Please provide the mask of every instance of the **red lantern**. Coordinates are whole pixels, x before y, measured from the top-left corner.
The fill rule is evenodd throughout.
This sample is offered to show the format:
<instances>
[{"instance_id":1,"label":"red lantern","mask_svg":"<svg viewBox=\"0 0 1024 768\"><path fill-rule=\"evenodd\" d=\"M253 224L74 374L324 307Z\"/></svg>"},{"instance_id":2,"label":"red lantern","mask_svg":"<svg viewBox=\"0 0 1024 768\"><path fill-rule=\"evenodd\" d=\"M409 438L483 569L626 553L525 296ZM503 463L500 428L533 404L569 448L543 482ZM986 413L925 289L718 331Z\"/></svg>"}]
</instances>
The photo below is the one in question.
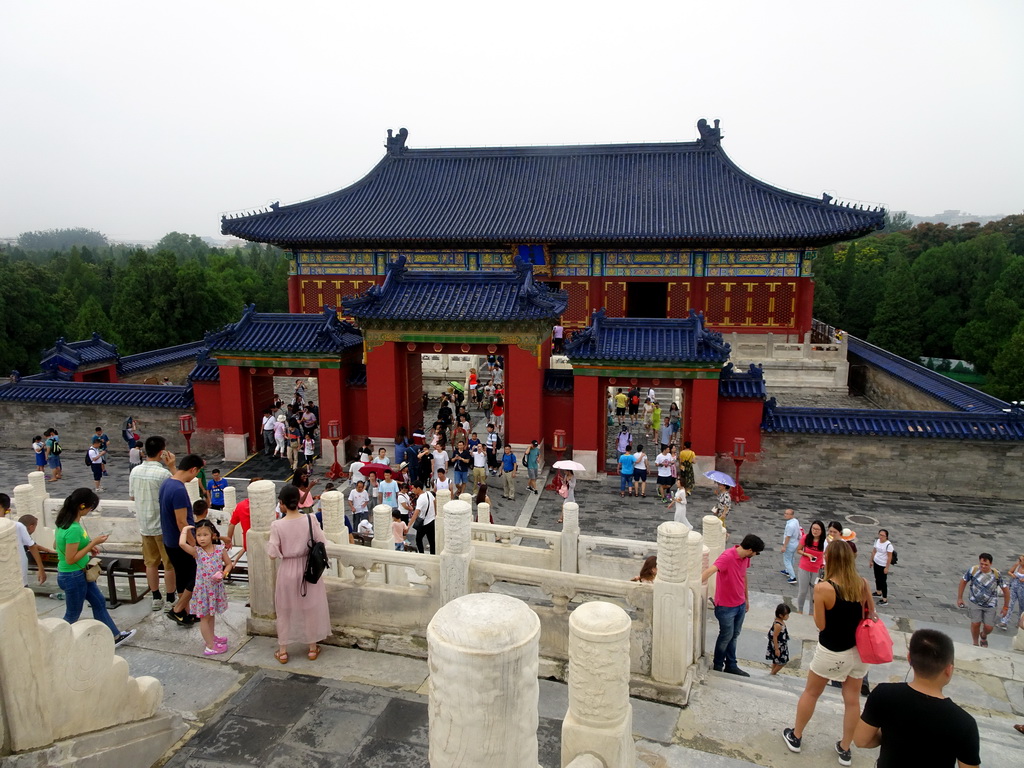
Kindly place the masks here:
<instances>
[{"instance_id":1,"label":"red lantern","mask_svg":"<svg viewBox=\"0 0 1024 768\"><path fill-rule=\"evenodd\" d=\"M195 422L193 414L184 414L179 416L179 431L184 436L186 443L186 453L191 453L190 440L195 431Z\"/></svg>"},{"instance_id":2,"label":"red lantern","mask_svg":"<svg viewBox=\"0 0 1024 768\"><path fill-rule=\"evenodd\" d=\"M731 489L730 494L734 502L746 501L750 500L743 490L740 481L740 468L745 459L745 449L746 439L737 436L733 441L733 447L732 458L736 467L736 485Z\"/></svg>"},{"instance_id":3,"label":"red lantern","mask_svg":"<svg viewBox=\"0 0 1024 768\"><path fill-rule=\"evenodd\" d=\"M338 444L341 438L340 424L338 420L331 420L327 422L326 432L326 436L332 444L334 453L334 460L326 475L329 479L337 479L341 477L344 470L338 461Z\"/></svg>"}]
</instances>

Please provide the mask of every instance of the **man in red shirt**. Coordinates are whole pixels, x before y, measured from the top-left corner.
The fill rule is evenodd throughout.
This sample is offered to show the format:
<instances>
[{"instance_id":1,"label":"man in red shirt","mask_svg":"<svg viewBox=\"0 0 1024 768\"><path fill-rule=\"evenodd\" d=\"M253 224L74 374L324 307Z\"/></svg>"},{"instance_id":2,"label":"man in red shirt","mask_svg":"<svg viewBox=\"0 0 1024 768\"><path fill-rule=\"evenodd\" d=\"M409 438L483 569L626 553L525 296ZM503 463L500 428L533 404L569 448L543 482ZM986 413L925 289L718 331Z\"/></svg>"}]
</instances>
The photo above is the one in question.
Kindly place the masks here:
<instances>
[{"instance_id":1,"label":"man in red shirt","mask_svg":"<svg viewBox=\"0 0 1024 768\"><path fill-rule=\"evenodd\" d=\"M738 667L736 655L736 645L749 604L749 599L746 572L751 563L751 558L760 554L764 548L764 542L757 535L747 534L740 544L724 551L709 568L702 572L702 584L706 582L709 577L717 573L715 602L715 615L719 625L719 634L714 649L713 670L748 677L748 673Z\"/></svg>"},{"instance_id":2,"label":"man in red shirt","mask_svg":"<svg viewBox=\"0 0 1024 768\"><path fill-rule=\"evenodd\" d=\"M243 545L242 549L235 558L233 562L237 563L245 552L247 548L247 533L251 526L250 507L250 500L247 498L237 503L233 511L226 534L225 539L229 546L233 540L233 535L236 524L241 526L243 540ZM250 484L262 479L261 477L254 477L249 480Z\"/></svg>"}]
</instances>

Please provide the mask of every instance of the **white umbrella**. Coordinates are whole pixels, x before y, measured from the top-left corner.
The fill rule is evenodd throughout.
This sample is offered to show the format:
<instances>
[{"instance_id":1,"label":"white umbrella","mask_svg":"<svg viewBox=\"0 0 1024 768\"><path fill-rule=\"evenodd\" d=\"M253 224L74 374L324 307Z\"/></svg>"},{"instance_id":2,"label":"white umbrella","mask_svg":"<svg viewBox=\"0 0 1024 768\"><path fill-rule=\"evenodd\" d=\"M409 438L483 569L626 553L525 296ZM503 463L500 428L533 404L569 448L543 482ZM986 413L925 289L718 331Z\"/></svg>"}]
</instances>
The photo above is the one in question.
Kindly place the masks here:
<instances>
[{"instance_id":1,"label":"white umbrella","mask_svg":"<svg viewBox=\"0 0 1024 768\"><path fill-rule=\"evenodd\" d=\"M578 462L571 460L560 460L555 462L552 466L556 469L570 470L574 472L585 472L587 468Z\"/></svg>"},{"instance_id":2,"label":"white umbrella","mask_svg":"<svg viewBox=\"0 0 1024 768\"><path fill-rule=\"evenodd\" d=\"M709 470L704 473L704 476L714 482L722 484L733 488L736 484L732 477L725 473L714 470Z\"/></svg>"}]
</instances>

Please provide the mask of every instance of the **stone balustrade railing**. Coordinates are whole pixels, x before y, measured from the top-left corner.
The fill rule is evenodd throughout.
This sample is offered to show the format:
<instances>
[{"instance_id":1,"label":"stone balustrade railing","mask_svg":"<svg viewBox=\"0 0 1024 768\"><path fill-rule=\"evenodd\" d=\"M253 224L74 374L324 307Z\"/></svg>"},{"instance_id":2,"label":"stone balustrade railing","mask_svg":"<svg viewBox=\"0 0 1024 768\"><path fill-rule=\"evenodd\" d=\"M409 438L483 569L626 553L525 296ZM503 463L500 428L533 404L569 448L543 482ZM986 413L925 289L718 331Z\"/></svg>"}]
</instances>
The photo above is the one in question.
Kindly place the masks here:
<instances>
[{"instance_id":1,"label":"stone balustrade railing","mask_svg":"<svg viewBox=\"0 0 1024 768\"><path fill-rule=\"evenodd\" d=\"M845 361L847 357L847 342L845 334L841 341L813 342L811 332L807 332L802 340L791 336L768 333L760 335L753 335L733 333L725 335L725 340L731 344L732 358L737 363L751 361L815 359Z\"/></svg>"}]
</instances>

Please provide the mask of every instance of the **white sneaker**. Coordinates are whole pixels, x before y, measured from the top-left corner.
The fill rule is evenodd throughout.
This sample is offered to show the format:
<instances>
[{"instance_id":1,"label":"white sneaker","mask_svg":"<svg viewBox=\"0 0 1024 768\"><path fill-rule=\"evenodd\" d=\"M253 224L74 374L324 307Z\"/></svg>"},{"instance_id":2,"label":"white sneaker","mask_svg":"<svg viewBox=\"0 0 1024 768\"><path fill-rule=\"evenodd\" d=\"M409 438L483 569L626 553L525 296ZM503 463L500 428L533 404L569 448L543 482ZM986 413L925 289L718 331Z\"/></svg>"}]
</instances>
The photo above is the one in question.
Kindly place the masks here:
<instances>
[{"instance_id":1,"label":"white sneaker","mask_svg":"<svg viewBox=\"0 0 1024 768\"><path fill-rule=\"evenodd\" d=\"M156 612L161 610L163 603L163 598L159 596L154 595L152 599L152 611Z\"/></svg>"}]
</instances>

